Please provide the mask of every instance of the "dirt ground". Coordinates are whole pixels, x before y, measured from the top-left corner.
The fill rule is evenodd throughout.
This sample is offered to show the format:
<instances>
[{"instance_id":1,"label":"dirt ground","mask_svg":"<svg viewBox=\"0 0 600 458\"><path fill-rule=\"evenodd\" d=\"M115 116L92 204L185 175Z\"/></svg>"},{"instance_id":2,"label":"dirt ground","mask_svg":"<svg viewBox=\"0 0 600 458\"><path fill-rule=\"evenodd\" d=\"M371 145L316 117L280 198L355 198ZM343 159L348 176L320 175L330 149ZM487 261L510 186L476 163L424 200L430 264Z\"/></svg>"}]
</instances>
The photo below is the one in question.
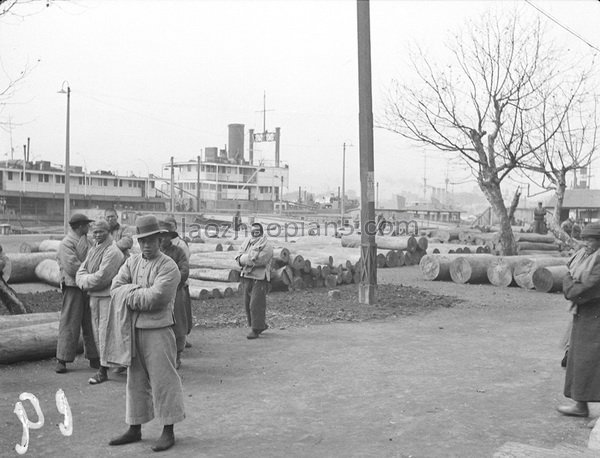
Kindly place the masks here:
<instances>
[{"instance_id":1,"label":"dirt ground","mask_svg":"<svg viewBox=\"0 0 600 458\"><path fill-rule=\"evenodd\" d=\"M585 446L589 435L587 420L562 417L554 409L562 401L563 370L559 365L562 353L558 343L567 325L566 301L558 294L543 294L519 289L423 281L416 266L379 270L378 306L358 305L355 284L341 288L342 299L327 299L326 289L269 295L268 321L271 328L258 339L248 342L239 297L194 303L197 325L190 336L193 347L185 351L181 370L188 418L175 426L177 445L163 455L198 457L315 457L489 457L505 443L512 441L551 449L561 443ZM93 372L80 357L65 375L54 374L52 360L0 366L0 456L17 456L15 445L21 441L21 425L12 409L23 391L36 394L45 417L44 427L31 431L28 456L102 457L107 456L146 456L161 427L154 421L143 427L143 442L120 447L107 447L107 441L124 430L125 376L111 374L111 381L95 387L86 383ZM73 413L73 436L62 437L57 424L63 419L56 409L55 392L63 389ZM46 309L61 297L54 290L45 294L23 297ZM37 419L29 403L25 403L31 421ZM600 415L600 407L593 405L592 412Z\"/></svg>"}]
</instances>

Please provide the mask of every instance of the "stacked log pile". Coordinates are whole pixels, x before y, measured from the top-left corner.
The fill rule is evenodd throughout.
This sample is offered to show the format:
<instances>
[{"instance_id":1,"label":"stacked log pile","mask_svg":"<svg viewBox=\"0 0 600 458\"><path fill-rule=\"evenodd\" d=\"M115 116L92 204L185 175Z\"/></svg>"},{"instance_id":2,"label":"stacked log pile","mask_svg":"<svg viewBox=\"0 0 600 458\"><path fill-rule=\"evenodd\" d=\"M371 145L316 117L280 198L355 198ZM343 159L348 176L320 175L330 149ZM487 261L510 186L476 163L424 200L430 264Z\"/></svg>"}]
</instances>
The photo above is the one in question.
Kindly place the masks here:
<instances>
[{"instance_id":1,"label":"stacked log pile","mask_svg":"<svg viewBox=\"0 0 600 458\"><path fill-rule=\"evenodd\" d=\"M447 254L431 254L423 257L419 265L424 279L435 281L453 281L460 284L469 283L489 283L495 286L519 286L524 289L532 289L543 292L554 292L562 290L562 283L567 271L567 257L544 257L537 255L499 257L489 254L472 254L466 255L446 253Z\"/></svg>"},{"instance_id":2,"label":"stacked log pile","mask_svg":"<svg viewBox=\"0 0 600 458\"><path fill-rule=\"evenodd\" d=\"M429 244L429 238L422 236L377 236L375 241L377 246L377 264L378 268L397 267L415 265L419 264L420 260L427 252ZM351 235L341 237L341 244L343 248L360 248L361 244L361 240L360 236Z\"/></svg>"}]
</instances>

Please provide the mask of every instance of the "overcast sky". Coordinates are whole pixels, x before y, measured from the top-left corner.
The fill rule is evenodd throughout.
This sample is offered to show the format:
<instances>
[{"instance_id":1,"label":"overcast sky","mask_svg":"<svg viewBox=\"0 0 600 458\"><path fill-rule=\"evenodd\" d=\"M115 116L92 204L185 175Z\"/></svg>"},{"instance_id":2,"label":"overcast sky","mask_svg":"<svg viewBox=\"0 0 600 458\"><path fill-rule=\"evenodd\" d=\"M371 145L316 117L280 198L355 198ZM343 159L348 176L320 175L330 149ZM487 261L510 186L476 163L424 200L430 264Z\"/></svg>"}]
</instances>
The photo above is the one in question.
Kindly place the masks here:
<instances>
[{"instance_id":1,"label":"overcast sky","mask_svg":"<svg viewBox=\"0 0 600 458\"><path fill-rule=\"evenodd\" d=\"M335 191L341 184L342 143L350 143L346 157L346 188L359 190L358 157L358 86L355 0L318 1L190 0L49 1L43 0L15 8L14 14L0 18L0 56L4 82L28 66L29 72L0 113L2 122L11 118L15 157L21 157L23 145L30 136L32 159L64 164L66 96L57 93L65 79L71 87L71 163L93 170L163 174L161 165L174 156L176 160L194 159L207 146L225 147L228 123L243 123L247 129L263 130L263 94L266 90L266 130L281 126L281 160L290 164L290 190ZM383 98L392 78L402 79L407 68L409 44L417 43L434 56L441 50L448 34L491 7L499 14L518 5L523 14L537 14L534 8L524 1L371 1L371 26L374 117L381 113ZM407 190L418 192L421 188L426 167L428 184L443 187L447 173L451 182L462 183L469 177L464 168L435 150L428 150L425 160L423 149L407 143L393 133L375 130L375 176L380 185L380 198ZM600 47L600 2L594 1L531 1L595 46ZM551 36L577 53L593 53L593 49L554 23L547 22ZM0 129L0 161L10 152L10 132ZM274 145L262 144L254 157L273 160ZM591 184L600 183L596 175Z\"/></svg>"}]
</instances>

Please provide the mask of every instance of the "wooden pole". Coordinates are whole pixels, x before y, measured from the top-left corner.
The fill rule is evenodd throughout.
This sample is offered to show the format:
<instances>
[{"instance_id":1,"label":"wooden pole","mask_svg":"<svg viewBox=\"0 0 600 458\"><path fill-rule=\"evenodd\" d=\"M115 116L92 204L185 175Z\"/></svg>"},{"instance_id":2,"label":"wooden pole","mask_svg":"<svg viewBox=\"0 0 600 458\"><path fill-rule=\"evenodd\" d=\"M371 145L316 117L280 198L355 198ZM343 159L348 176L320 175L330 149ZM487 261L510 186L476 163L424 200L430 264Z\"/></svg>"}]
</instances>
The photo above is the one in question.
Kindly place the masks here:
<instances>
[{"instance_id":1,"label":"wooden pole","mask_svg":"<svg viewBox=\"0 0 600 458\"><path fill-rule=\"evenodd\" d=\"M368 0L357 0L358 69L359 85L359 128L360 162L361 200L361 256L363 263L359 287L359 303L366 304L376 304L377 275L377 248L375 242L376 227L375 222L374 185L373 128L372 99L370 33L370 13Z\"/></svg>"}]
</instances>

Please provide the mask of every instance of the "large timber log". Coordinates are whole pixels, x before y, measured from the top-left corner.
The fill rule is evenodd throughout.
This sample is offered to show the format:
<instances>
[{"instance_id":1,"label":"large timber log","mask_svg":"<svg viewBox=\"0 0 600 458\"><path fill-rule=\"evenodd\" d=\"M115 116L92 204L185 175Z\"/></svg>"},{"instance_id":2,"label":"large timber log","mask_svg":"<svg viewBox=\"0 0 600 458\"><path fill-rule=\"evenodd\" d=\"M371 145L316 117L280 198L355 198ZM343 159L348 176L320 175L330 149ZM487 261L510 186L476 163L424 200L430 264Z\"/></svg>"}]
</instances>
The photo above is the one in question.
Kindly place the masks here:
<instances>
[{"instance_id":1,"label":"large timber log","mask_svg":"<svg viewBox=\"0 0 600 458\"><path fill-rule=\"evenodd\" d=\"M520 242L546 243L556 243L556 238L551 234L524 233L516 232L512 235L514 235L515 241Z\"/></svg>"},{"instance_id":2,"label":"large timber log","mask_svg":"<svg viewBox=\"0 0 600 458\"><path fill-rule=\"evenodd\" d=\"M566 265L568 258L562 257L527 257L520 261L515 265L513 274L516 284L521 287L527 289L533 289L534 285L532 279L533 274L538 267L546 267L560 265Z\"/></svg>"},{"instance_id":3,"label":"large timber log","mask_svg":"<svg viewBox=\"0 0 600 458\"><path fill-rule=\"evenodd\" d=\"M470 283L488 283L487 269L495 256L487 254L476 254L468 256L463 255L452 260L449 268L451 277L454 282L459 284Z\"/></svg>"},{"instance_id":4,"label":"large timber log","mask_svg":"<svg viewBox=\"0 0 600 458\"><path fill-rule=\"evenodd\" d=\"M332 257L331 266L334 262L337 263L347 263L349 262L354 265L360 261L361 257L360 250L354 249L337 248L339 249L328 251Z\"/></svg>"},{"instance_id":5,"label":"large timber log","mask_svg":"<svg viewBox=\"0 0 600 458\"><path fill-rule=\"evenodd\" d=\"M388 250L384 253L385 259L385 263L386 267L391 267L389 268L397 267L398 265L398 251L396 250Z\"/></svg>"},{"instance_id":6,"label":"large timber log","mask_svg":"<svg viewBox=\"0 0 600 458\"><path fill-rule=\"evenodd\" d=\"M60 312L48 312L46 313L31 313L12 315L0 315L0 331L7 329L11 329L29 326L37 324L55 322L59 321L60 317Z\"/></svg>"},{"instance_id":7,"label":"large timber log","mask_svg":"<svg viewBox=\"0 0 600 458\"><path fill-rule=\"evenodd\" d=\"M276 291L283 291L288 290L290 285L292 285L294 276L293 271L291 267L286 265L279 268L280 269L271 270L271 278L270 282L273 290ZM316 267L314 271L317 271Z\"/></svg>"},{"instance_id":8,"label":"large timber log","mask_svg":"<svg viewBox=\"0 0 600 458\"><path fill-rule=\"evenodd\" d=\"M20 327L4 329L0 332L0 364L9 364L21 361L45 359L55 356L58 337L59 320L55 321Z\"/></svg>"},{"instance_id":9,"label":"large timber log","mask_svg":"<svg viewBox=\"0 0 600 458\"><path fill-rule=\"evenodd\" d=\"M327 252L327 248L323 248L323 250L319 252L315 250L298 250L298 253L305 259L310 260L311 264L322 265L333 265L334 259L332 255ZM290 255L290 264L294 266L294 255Z\"/></svg>"},{"instance_id":10,"label":"large timber log","mask_svg":"<svg viewBox=\"0 0 600 458\"><path fill-rule=\"evenodd\" d=\"M189 278L200 280L212 281L231 282L239 282L240 277L240 273L238 270L230 269L222 269L200 268L194 268L189 270Z\"/></svg>"},{"instance_id":11,"label":"large timber log","mask_svg":"<svg viewBox=\"0 0 600 458\"><path fill-rule=\"evenodd\" d=\"M419 264L419 266L423 276L426 280L445 281L450 281L451 279L449 268L451 262L457 255L452 256L441 254L434 254L432 255L427 255L423 256Z\"/></svg>"},{"instance_id":12,"label":"large timber log","mask_svg":"<svg viewBox=\"0 0 600 458\"><path fill-rule=\"evenodd\" d=\"M513 275L515 266L521 261L528 258L522 256L502 256L492 260L487 270L488 281L495 286L501 286L505 287L510 286L516 286Z\"/></svg>"},{"instance_id":13,"label":"large timber log","mask_svg":"<svg viewBox=\"0 0 600 458\"><path fill-rule=\"evenodd\" d=\"M221 269L242 270L234 258L235 256L230 252L213 252L211 253L192 253L190 256L190 268L216 268Z\"/></svg>"},{"instance_id":14,"label":"large timber log","mask_svg":"<svg viewBox=\"0 0 600 458\"><path fill-rule=\"evenodd\" d=\"M532 282L536 291L547 292L551 292L562 291L563 280L569 270L566 265L554 266L538 267L533 273L532 278Z\"/></svg>"},{"instance_id":15,"label":"large timber log","mask_svg":"<svg viewBox=\"0 0 600 458\"><path fill-rule=\"evenodd\" d=\"M453 244L441 243L428 243L428 254L450 254L455 252L457 245Z\"/></svg>"},{"instance_id":16,"label":"large timber log","mask_svg":"<svg viewBox=\"0 0 600 458\"><path fill-rule=\"evenodd\" d=\"M24 253L29 253L51 251L58 251L59 245L60 247L61 240L48 239L40 241L34 242L32 241L20 243L19 252Z\"/></svg>"},{"instance_id":17,"label":"large timber log","mask_svg":"<svg viewBox=\"0 0 600 458\"><path fill-rule=\"evenodd\" d=\"M10 313L14 315L21 314L27 314L32 312L31 308L24 302L19 298L17 294L4 280L0 275L0 304L4 305Z\"/></svg>"},{"instance_id":18,"label":"large timber log","mask_svg":"<svg viewBox=\"0 0 600 458\"><path fill-rule=\"evenodd\" d=\"M57 252L39 252L37 253L7 253L7 255L11 261L12 269L8 283L12 283L33 282L37 281L35 270L36 266L42 261L46 259L56 259Z\"/></svg>"},{"instance_id":19,"label":"large timber log","mask_svg":"<svg viewBox=\"0 0 600 458\"><path fill-rule=\"evenodd\" d=\"M58 287L60 286L60 281L61 277L60 273L60 269L57 261L52 259L45 259L38 264L35 269L35 274L38 280L42 281L47 284Z\"/></svg>"},{"instance_id":20,"label":"large timber log","mask_svg":"<svg viewBox=\"0 0 600 458\"><path fill-rule=\"evenodd\" d=\"M211 244L195 243L190 243L189 246L190 253L194 253L215 252L224 252L222 243Z\"/></svg>"},{"instance_id":21,"label":"large timber log","mask_svg":"<svg viewBox=\"0 0 600 458\"><path fill-rule=\"evenodd\" d=\"M517 251L526 250L551 251L560 251L560 245L555 243L528 242L523 241L519 241L517 244Z\"/></svg>"},{"instance_id":22,"label":"large timber log","mask_svg":"<svg viewBox=\"0 0 600 458\"><path fill-rule=\"evenodd\" d=\"M303 256L299 254L294 254L290 253L290 261L289 263L292 268L299 271L303 269L305 265Z\"/></svg>"},{"instance_id":23,"label":"large timber log","mask_svg":"<svg viewBox=\"0 0 600 458\"><path fill-rule=\"evenodd\" d=\"M414 251L418 246L418 240L413 236L399 236L395 237L385 236L377 236L376 241L377 247L380 249ZM342 247L356 248L361 246L361 236L343 236L341 239L341 243Z\"/></svg>"},{"instance_id":24,"label":"large timber log","mask_svg":"<svg viewBox=\"0 0 600 458\"><path fill-rule=\"evenodd\" d=\"M284 264L284 265L289 263L290 259L290 253L288 249L284 247L280 247L282 248L275 248L273 251L273 259L277 261L277 260Z\"/></svg>"},{"instance_id":25,"label":"large timber log","mask_svg":"<svg viewBox=\"0 0 600 458\"><path fill-rule=\"evenodd\" d=\"M189 284L190 292L190 296L195 299L201 298L207 293L202 293L202 289L208 293L208 297L218 298L221 297L228 297L237 293L239 288L239 283L232 283L208 281L190 279Z\"/></svg>"},{"instance_id":26,"label":"large timber log","mask_svg":"<svg viewBox=\"0 0 600 458\"><path fill-rule=\"evenodd\" d=\"M518 252L519 256L536 257L534 256L541 257L568 257L570 256L568 252L560 251L555 251L533 250L519 250Z\"/></svg>"}]
</instances>

